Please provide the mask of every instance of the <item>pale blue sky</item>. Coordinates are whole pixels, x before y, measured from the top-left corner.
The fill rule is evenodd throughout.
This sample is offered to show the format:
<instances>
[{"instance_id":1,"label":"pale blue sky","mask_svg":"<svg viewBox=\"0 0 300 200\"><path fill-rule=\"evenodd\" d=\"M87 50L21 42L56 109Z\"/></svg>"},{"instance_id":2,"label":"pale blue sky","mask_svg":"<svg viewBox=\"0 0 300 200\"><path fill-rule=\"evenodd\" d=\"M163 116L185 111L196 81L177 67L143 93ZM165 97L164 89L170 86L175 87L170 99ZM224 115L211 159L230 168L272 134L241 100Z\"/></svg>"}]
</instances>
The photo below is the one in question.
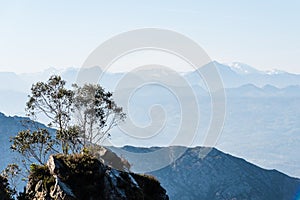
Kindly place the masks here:
<instances>
[{"instance_id":1,"label":"pale blue sky","mask_svg":"<svg viewBox=\"0 0 300 200\"><path fill-rule=\"evenodd\" d=\"M278 1L272 0L261 1L257 0L251 1L239 0L241 1L228 0L218 1L214 0L210 1L189 0L181 1L170 0L132 1L64 1L59 0L45 1L36 1L30 0L24 1L6 0L0 0L0 71L6 71L25 72L38 71L51 67L63 68L70 67L80 67L91 51L108 38L121 32L144 27L153 27L170 29L184 34L199 43L206 51L211 58L220 62L226 62L239 61L263 70L275 68L291 72L300 73L299 59L300 55L300 1Z\"/></svg>"}]
</instances>

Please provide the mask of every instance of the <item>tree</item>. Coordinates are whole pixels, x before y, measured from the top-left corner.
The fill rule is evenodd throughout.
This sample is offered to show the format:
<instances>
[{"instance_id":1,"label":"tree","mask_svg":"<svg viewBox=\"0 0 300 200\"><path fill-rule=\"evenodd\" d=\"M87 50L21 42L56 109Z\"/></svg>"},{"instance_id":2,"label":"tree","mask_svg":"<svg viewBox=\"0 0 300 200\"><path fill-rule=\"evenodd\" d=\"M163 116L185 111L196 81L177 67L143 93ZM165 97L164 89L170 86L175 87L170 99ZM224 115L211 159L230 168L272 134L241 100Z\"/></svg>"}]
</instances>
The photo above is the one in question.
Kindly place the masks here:
<instances>
[{"instance_id":1,"label":"tree","mask_svg":"<svg viewBox=\"0 0 300 200\"><path fill-rule=\"evenodd\" d=\"M72 110L72 105L73 101L74 93L73 91L65 88L66 81L62 80L60 76L54 75L49 78L48 82L38 82L32 85L31 91L31 95L29 95L29 100L26 105L26 109L29 116L36 118L40 114L44 114L50 121L49 126L56 129L56 140L60 143L63 153L67 154L69 150L68 141L68 129L71 118L70 119L70 114Z\"/></svg>"},{"instance_id":2,"label":"tree","mask_svg":"<svg viewBox=\"0 0 300 200\"><path fill-rule=\"evenodd\" d=\"M11 149L21 154L24 158L22 161L25 165L27 172L32 171L32 168L28 169L28 166L35 166L36 162L44 168L50 154L57 153L61 151L65 154L88 150L85 148L81 149L83 145L90 144L101 141L105 138L109 136L109 131L119 122L125 118L125 114L122 112L122 108L118 107L112 98L112 93L106 91L99 85L93 85L89 84L81 87L74 85L73 90L65 88L66 82L59 76L53 75L45 82L38 82L32 85L31 92L26 107L27 115L32 119L23 121L25 129L19 132L15 137L11 138ZM14 179L20 172L17 165L11 164L4 172L5 177L0 180L0 187L4 186L6 191L10 192L8 197L15 195L15 190L10 190L7 182L7 178ZM48 128L41 128L40 125L33 121L44 115L49 121L48 126L55 129L55 134ZM18 199L22 200L33 199L25 190L23 193L19 193ZM130 167L129 163L121 159L121 162L126 166ZM14 186L16 181L11 180Z\"/></svg>"},{"instance_id":3,"label":"tree","mask_svg":"<svg viewBox=\"0 0 300 200\"><path fill-rule=\"evenodd\" d=\"M80 151L82 146L82 140L84 145L98 142L109 136L109 132L117 123L125 118L125 114L122 112L122 108L118 107L112 98L112 93L106 91L99 85L87 84L81 87L73 84L73 91L65 87L66 82L59 76L54 75L50 77L47 82L38 82L32 85L31 92L26 107L27 115L32 119L36 119L42 115L47 117L49 121L49 126L55 128L55 135L48 131L50 129L41 129L36 123L29 120L25 123L26 129L19 132L16 136L11 139L12 144L11 149L22 154L25 160L30 163L36 161L40 164L45 164L49 155L55 152L57 153L61 151L66 155L70 151L74 153Z\"/></svg>"},{"instance_id":4,"label":"tree","mask_svg":"<svg viewBox=\"0 0 300 200\"><path fill-rule=\"evenodd\" d=\"M31 159L37 160L39 164L45 164L47 160L47 155L52 152L55 151L53 147L55 143L55 141L52 137L47 129L40 129L33 131L29 130L25 130L21 131L14 137L11 140L12 143L11 148L14 151L16 151L22 155L27 162L31 163L35 162Z\"/></svg>"},{"instance_id":5,"label":"tree","mask_svg":"<svg viewBox=\"0 0 300 200\"><path fill-rule=\"evenodd\" d=\"M17 186L19 183L19 176L21 172L21 170L17 164L13 163L14 164L10 164L2 171L1 176L8 180L9 180L9 184L12 186L12 190L10 186L10 189L11 194L16 194L16 190Z\"/></svg>"},{"instance_id":6,"label":"tree","mask_svg":"<svg viewBox=\"0 0 300 200\"><path fill-rule=\"evenodd\" d=\"M76 121L78 125L81 129L83 140L84 146L95 143L102 142L105 138L110 136L109 132L117 123L125 119L125 115L122 111L122 108L117 106L113 100L111 92L107 92L98 84L86 84L81 87L77 85L73 85L74 89L74 116Z\"/></svg>"}]
</instances>

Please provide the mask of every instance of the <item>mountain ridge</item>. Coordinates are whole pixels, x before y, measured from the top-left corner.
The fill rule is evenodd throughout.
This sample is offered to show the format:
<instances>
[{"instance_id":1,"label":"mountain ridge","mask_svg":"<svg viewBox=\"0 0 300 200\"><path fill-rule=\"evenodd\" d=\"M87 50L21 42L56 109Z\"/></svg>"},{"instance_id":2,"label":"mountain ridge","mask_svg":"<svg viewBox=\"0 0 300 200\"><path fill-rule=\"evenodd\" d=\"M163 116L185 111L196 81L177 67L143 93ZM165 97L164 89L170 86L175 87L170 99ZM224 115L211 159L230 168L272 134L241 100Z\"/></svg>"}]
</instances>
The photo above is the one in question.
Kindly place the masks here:
<instances>
[{"instance_id":1,"label":"mountain ridge","mask_svg":"<svg viewBox=\"0 0 300 200\"><path fill-rule=\"evenodd\" d=\"M183 155L167 166L158 170L148 173L156 176L166 190L171 199L175 199L196 200L200 199L207 200L234 199L254 199L265 200L274 199L283 200L296 198L297 193L300 188L300 179L287 176L276 170L267 170L250 163L245 160L220 151L214 148L202 159L199 159L199 153L206 147L193 147L186 150ZM136 153L145 153L145 151L157 150L157 147L147 148L143 148L128 146L122 148L132 151ZM134 165L138 160L128 160ZM179 148L177 147L162 147L165 148ZM111 151L117 151L114 147ZM148 165L152 165L149 161Z\"/></svg>"},{"instance_id":2,"label":"mountain ridge","mask_svg":"<svg viewBox=\"0 0 300 200\"><path fill-rule=\"evenodd\" d=\"M281 88L290 85L300 85L300 74L291 73L283 71L277 70L273 71L277 73L271 73L272 70L266 71L262 71L243 63L238 62L234 62L227 64L223 64L216 61L213 61L202 67L215 66L218 70L224 82L225 88L237 87L245 84L250 83L257 85L258 87L262 87L268 84ZM39 72L29 73L22 73L18 74L13 72L0 72L0 89L4 89L24 92L24 90L29 90L31 85L33 82L42 81L46 80L50 75L56 74L60 75L64 78L71 83L75 82L77 75L81 68L71 67L64 69L57 69L52 67ZM196 80L193 80L193 77L199 72L195 71L190 71L182 73L185 78L191 82L198 82L201 77L198 75L195 76ZM120 72L106 72L104 73L115 81L119 79L126 73ZM90 69L85 67L83 71L87 71ZM98 66L98 72L102 71ZM104 80L104 84L110 80ZM233 81L237 82L234 85ZM4 84L9 82L11 84ZM103 76L104 79L107 77Z\"/></svg>"}]
</instances>

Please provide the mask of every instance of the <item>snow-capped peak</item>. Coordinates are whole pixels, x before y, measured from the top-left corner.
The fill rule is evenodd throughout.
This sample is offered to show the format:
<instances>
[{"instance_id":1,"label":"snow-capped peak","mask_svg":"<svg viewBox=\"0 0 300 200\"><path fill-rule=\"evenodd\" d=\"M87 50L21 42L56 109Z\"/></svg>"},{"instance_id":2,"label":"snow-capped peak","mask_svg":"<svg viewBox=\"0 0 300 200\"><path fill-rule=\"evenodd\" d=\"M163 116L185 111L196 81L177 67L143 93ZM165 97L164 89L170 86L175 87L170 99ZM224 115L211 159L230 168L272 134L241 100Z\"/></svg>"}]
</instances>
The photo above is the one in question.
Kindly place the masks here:
<instances>
[{"instance_id":1,"label":"snow-capped peak","mask_svg":"<svg viewBox=\"0 0 300 200\"><path fill-rule=\"evenodd\" d=\"M246 64L238 62L233 62L231 63L227 63L224 65L226 65L231 68L230 69L239 74L247 74L256 73L260 73L262 72Z\"/></svg>"},{"instance_id":2,"label":"snow-capped peak","mask_svg":"<svg viewBox=\"0 0 300 200\"><path fill-rule=\"evenodd\" d=\"M275 69L271 69L273 70L268 70L264 72L267 74L271 75L278 74L282 74L287 72L281 70Z\"/></svg>"}]
</instances>

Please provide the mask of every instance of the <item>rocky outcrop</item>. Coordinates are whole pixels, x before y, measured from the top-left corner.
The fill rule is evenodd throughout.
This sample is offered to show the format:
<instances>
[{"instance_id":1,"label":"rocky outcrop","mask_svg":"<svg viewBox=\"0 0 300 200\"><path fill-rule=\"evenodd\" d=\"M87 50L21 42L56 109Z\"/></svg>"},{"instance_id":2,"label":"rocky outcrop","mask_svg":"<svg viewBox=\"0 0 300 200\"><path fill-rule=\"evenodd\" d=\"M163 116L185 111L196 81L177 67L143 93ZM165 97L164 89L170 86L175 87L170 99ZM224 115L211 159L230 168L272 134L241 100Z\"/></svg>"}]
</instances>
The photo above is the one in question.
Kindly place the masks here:
<instances>
[{"instance_id":1,"label":"rocky outcrop","mask_svg":"<svg viewBox=\"0 0 300 200\"><path fill-rule=\"evenodd\" d=\"M94 145L89 148L89 153L96 157L98 159L103 163L108 166L118 170L125 171L130 171L130 163L120 155L121 156L119 156L108 148L103 147L103 146Z\"/></svg>"},{"instance_id":2,"label":"rocky outcrop","mask_svg":"<svg viewBox=\"0 0 300 200\"><path fill-rule=\"evenodd\" d=\"M28 184L27 185L26 193L29 199L40 200L122 200L138 200L142 199L149 200L167 200L169 199L165 191L157 180L150 176L140 175L117 170L109 167L93 157L83 154L78 154L74 155L52 155L49 160L46 166L32 166Z\"/></svg>"}]
</instances>

